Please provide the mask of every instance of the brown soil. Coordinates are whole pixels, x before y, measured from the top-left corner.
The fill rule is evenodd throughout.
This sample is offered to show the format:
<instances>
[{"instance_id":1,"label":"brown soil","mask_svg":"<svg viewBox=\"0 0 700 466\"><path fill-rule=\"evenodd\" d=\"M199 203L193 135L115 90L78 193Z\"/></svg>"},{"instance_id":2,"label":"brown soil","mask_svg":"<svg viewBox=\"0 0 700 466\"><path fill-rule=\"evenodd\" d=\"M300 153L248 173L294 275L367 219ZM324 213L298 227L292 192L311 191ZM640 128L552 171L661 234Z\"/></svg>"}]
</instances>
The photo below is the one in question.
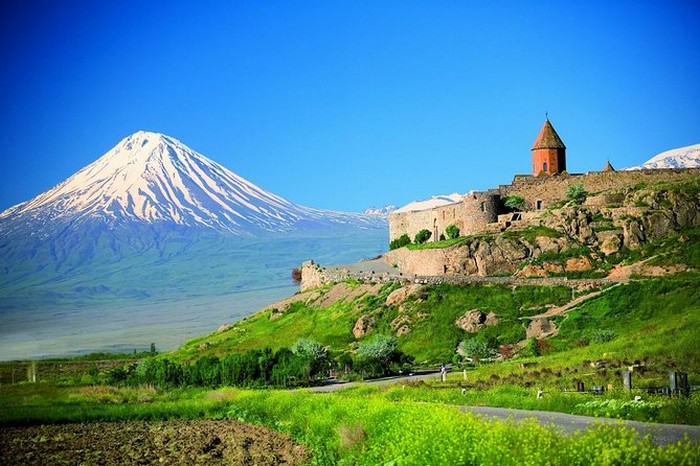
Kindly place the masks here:
<instances>
[{"instance_id":1,"label":"brown soil","mask_svg":"<svg viewBox=\"0 0 700 466\"><path fill-rule=\"evenodd\" d=\"M88 423L0 428L0 462L5 465L56 464L144 465L149 464L192 465L296 465L308 460L308 453L304 447L296 444L287 436L256 425L251 425L232 420L186 420L153 422L135 421Z\"/></svg>"}]
</instances>

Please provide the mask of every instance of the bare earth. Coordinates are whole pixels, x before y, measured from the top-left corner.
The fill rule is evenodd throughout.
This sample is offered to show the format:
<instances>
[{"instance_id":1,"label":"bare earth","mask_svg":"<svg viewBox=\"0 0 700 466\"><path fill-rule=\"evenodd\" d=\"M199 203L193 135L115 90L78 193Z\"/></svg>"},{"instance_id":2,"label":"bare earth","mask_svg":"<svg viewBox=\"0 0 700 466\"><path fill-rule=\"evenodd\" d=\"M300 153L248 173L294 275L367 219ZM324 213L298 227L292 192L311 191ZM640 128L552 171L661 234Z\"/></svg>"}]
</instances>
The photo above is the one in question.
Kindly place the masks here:
<instances>
[{"instance_id":1,"label":"bare earth","mask_svg":"<svg viewBox=\"0 0 700 466\"><path fill-rule=\"evenodd\" d=\"M0 462L5 465L56 464L144 465L149 464L193 465L296 465L308 460L308 453L304 447L296 444L287 436L256 425L244 424L234 420L179 420L150 422L140 421L88 423L0 428Z\"/></svg>"}]
</instances>

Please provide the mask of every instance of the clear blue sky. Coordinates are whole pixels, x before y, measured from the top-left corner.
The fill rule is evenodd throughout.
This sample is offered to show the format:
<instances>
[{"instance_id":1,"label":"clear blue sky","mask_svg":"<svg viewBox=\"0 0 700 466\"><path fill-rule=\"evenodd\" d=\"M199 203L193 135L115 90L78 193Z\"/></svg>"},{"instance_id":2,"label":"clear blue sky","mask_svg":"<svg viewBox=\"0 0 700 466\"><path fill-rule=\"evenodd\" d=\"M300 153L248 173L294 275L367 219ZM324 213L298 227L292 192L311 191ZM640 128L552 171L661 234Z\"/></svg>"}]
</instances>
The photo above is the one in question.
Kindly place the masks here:
<instances>
[{"instance_id":1,"label":"clear blue sky","mask_svg":"<svg viewBox=\"0 0 700 466\"><path fill-rule=\"evenodd\" d=\"M166 133L262 187L306 206L360 212L371 205L402 204L431 195L488 188L511 181L513 174L530 172L530 149L547 113L567 146L569 172L600 170L608 159L617 167L636 165L665 150L700 142L700 2L688 1L316 1L124 1L3 1L0 11L0 210L39 194L101 156L124 137L140 129Z\"/></svg>"}]
</instances>

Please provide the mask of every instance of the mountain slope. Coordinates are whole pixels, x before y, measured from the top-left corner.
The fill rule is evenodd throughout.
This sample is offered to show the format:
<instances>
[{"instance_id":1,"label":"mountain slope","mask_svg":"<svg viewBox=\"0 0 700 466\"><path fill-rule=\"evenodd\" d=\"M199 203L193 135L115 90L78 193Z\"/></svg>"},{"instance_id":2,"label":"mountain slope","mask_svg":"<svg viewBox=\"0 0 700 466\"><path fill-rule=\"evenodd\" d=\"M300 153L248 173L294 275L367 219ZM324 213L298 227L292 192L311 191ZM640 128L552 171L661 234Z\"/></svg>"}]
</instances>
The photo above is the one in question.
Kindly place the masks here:
<instances>
[{"instance_id":1,"label":"mountain slope","mask_svg":"<svg viewBox=\"0 0 700 466\"><path fill-rule=\"evenodd\" d=\"M127 137L102 157L53 188L0 214L0 359L32 357L90 351L131 348L155 342L159 348L173 348L188 337L214 329L233 315L241 317L288 292L291 287L290 270L304 260L320 256L328 263L347 263L384 252L388 235L386 217L327 211L300 206L262 189L170 137L154 133L140 132Z\"/></svg>"},{"instance_id":2,"label":"mountain slope","mask_svg":"<svg viewBox=\"0 0 700 466\"><path fill-rule=\"evenodd\" d=\"M696 168L700 167L700 144L696 144L679 148L669 150L661 153L653 157L646 162L639 166L627 168L630 170L639 169L652 169L675 168Z\"/></svg>"},{"instance_id":3,"label":"mountain slope","mask_svg":"<svg viewBox=\"0 0 700 466\"><path fill-rule=\"evenodd\" d=\"M237 234L245 234L286 230L305 223L327 225L351 223L374 224L378 220L367 216L317 210L296 205L281 197L266 191L191 149L177 140L161 134L139 131L123 140L103 156L55 187L29 201L13 207L0 214L0 234L8 231L8 223L26 219L52 223L70 221L73 227L98 221L111 226L127 223L150 224L163 224L211 229Z\"/></svg>"}]
</instances>

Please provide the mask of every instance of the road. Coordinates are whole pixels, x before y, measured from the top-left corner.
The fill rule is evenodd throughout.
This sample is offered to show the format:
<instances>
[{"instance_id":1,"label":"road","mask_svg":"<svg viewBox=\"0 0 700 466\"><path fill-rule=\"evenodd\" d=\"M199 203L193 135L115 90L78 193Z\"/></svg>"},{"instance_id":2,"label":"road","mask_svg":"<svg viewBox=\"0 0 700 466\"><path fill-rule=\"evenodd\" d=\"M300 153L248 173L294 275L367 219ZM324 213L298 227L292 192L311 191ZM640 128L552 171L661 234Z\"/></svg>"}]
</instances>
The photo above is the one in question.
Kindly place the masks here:
<instances>
[{"instance_id":1,"label":"road","mask_svg":"<svg viewBox=\"0 0 700 466\"><path fill-rule=\"evenodd\" d=\"M461 411L482 415L488 418L511 419L517 422L526 419L535 419L542 425L553 425L555 430L567 434L586 429L597 424L611 424L632 427L643 436L650 435L651 440L658 445L667 445L682 441L687 438L694 443L700 443L700 427L684 425L651 423L605 418L584 416L553 412L477 406L460 406ZM308 389L314 392L323 393L331 392L359 385L384 385L406 381L415 381L439 377L439 373L431 372L406 376L396 377L360 382L331 383Z\"/></svg>"}]
</instances>

